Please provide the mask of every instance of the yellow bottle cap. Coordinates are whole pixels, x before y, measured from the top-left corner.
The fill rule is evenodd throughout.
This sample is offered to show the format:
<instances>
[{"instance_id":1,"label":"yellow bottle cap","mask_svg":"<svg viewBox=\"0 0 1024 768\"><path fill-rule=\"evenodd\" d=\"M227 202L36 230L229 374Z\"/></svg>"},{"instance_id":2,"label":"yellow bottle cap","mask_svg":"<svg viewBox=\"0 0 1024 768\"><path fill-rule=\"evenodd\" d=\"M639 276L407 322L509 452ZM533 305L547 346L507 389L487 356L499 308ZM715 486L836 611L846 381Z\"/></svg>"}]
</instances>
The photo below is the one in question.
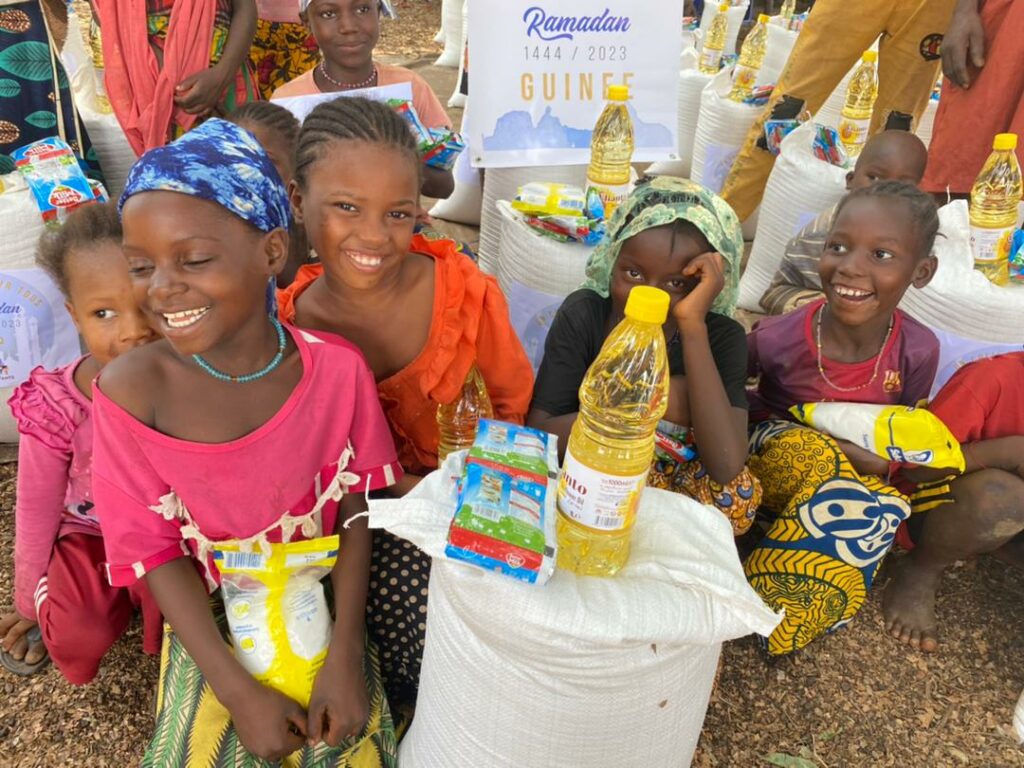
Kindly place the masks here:
<instances>
[{"instance_id":1,"label":"yellow bottle cap","mask_svg":"<svg viewBox=\"0 0 1024 768\"><path fill-rule=\"evenodd\" d=\"M721 3L719 6L719 11L720 13L724 13L728 11L730 9L731 5L728 3Z\"/></svg>"},{"instance_id":2,"label":"yellow bottle cap","mask_svg":"<svg viewBox=\"0 0 1024 768\"><path fill-rule=\"evenodd\" d=\"M766 14L759 14L757 21L760 24L767 24L770 17Z\"/></svg>"},{"instance_id":3,"label":"yellow bottle cap","mask_svg":"<svg viewBox=\"0 0 1024 768\"><path fill-rule=\"evenodd\" d=\"M878 52L873 50L863 51L862 57L862 61L868 63L876 63L878 56Z\"/></svg>"},{"instance_id":4,"label":"yellow bottle cap","mask_svg":"<svg viewBox=\"0 0 1024 768\"><path fill-rule=\"evenodd\" d=\"M630 290L624 312L626 316L637 321L661 325L666 321L670 303L669 294L663 290L647 286L638 286Z\"/></svg>"},{"instance_id":5,"label":"yellow bottle cap","mask_svg":"<svg viewBox=\"0 0 1024 768\"><path fill-rule=\"evenodd\" d=\"M1000 133L995 136L993 143L993 149L998 151L1015 150L1018 143L1018 138L1016 134L1012 133Z\"/></svg>"},{"instance_id":6,"label":"yellow bottle cap","mask_svg":"<svg viewBox=\"0 0 1024 768\"><path fill-rule=\"evenodd\" d=\"M614 84L608 86L607 93L607 98L612 101L627 101L629 98L629 89L628 85Z\"/></svg>"}]
</instances>

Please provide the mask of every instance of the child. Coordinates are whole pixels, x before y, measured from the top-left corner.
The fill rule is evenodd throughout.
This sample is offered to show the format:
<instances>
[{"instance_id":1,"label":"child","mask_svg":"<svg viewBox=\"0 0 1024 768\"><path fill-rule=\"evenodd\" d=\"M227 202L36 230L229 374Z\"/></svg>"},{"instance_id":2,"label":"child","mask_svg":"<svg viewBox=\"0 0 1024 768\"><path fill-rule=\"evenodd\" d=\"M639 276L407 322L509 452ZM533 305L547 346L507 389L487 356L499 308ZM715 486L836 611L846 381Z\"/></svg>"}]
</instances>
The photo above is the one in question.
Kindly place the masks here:
<instances>
[{"instance_id":1,"label":"child","mask_svg":"<svg viewBox=\"0 0 1024 768\"><path fill-rule=\"evenodd\" d=\"M73 212L60 230L43 236L37 260L63 291L68 309L89 353L69 365L50 372L37 367L9 400L20 434L16 511L14 611L0 617L0 662L15 674L29 675L42 668L50 657L69 683L83 686L95 677L102 657L129 625L135 607L143 607L145 651L159 653L162 626L158 609L142 583L129 589L110 586L102 575L103 541L93 505L91 474L92 448L92 381L108 362L131 349L156 338L136 304L120 245L121 227L113 204L92 204Z\"/></svg>"},{"instance_id":2,"label":"child","mask_svg":"<svg viewBox=\"0 0 1024 768\"><path fill-rule=\"evenodd\" d=\"M761 422L752 429L750 467L764 487L764 505L779 516L744 565L749 581L769 604L787 613L768 641L769 653L790 653L850 619L860 609L879 563L891 545L898 525L910 512L908 500L883 480L889 473L888 462L862 449L784 420L791 406L822 401L914 405L928 396L937 366L939 349L934 333L896 309L907 288L927 285L937 266L932 250L939 223L933 199L907 183L888 181L852 191L840 203L818 268L826 298L787 314L759 321L748 337L750 375L760 377L750 405L753 420Z\"/></svg>"},{"instance_id":3,"label":"child","mask_svg":"<svg viewBox=\"0 0 1024 768\"><path fill-rule=\"evenodd\" d=\"M315 37L323 56L318 66L279 88L273 94L274 99L389 85L408 82L412 88L412 102L423 124L429 128L451 127L450 119L431 88L423 78L410 70L373 61L373 50L379 40L379 19L387 8L381 0L299 0L300 17ZM451 171L423 167L422 194L434 198L448 198L454 189L454 178Z\"/></svg>"},{"instance_id":4,"label":"child","mask_svg":"<svg viewBox=\"0 0 1024 768\"><path fill-rule=\"evenodd\" d=\"M482 274L454 241L412 234L419 200L421 166L413 137L402 117L383 104L354 97L318 105L303 123L296 153L295 177L290 187L293 210L321 261L301 268L293 285L278 293L281 318L300 326L336 332L362 349L377 380L377 390L404 468L413 475L396 488L400 494L437 466L438 427L436 421L437 406L458 397L472 365L477 365L486 383L498 419L522 424L532 389L532 368L510 324L507 304L494 278ZM370 628L381 648L382 669L396 716L410 715L416 692L423 637L428 558L408 542L383 533L376 535L370 602Z\"/></svg>"},{"instance_id":5,"label":"child","mask_svg":"<svg viewBox=\"0 0 1024 768\"><path fill-rule=\"evenodd\" d=\"M252 133L270 158L281 179L287 184L293 177L294 155L300 124L293 114L279 105L268 102L249 102L236 109L227 119ZM284 288L293 281L299 268L311 261L304 228L293 223L289 228L289 258L276 279L277 288Z\"/></svg>"},{"instance_id":6,"label":"child","mask_svg":"<svg viewBox=\"0 0 1024 768\"><path fill-rule=\"evenodd\" d=\"M760 302L765 311L771 314L782 314L808 303L822 298L822 285L817 271L823 247L836 211L834 206L821 214L788 242L781 264ZM918 186L923 176L928 155L926 147L918 137L906 131L887 130L870 137L851 172L847 172L846 190L859 189L880 181L891 180L903 181Z\"/></svg>"},{"instance_id":7,"label":"child","mask_svg":"<svg viewBox=\"0 0 1024 768\"><path fill-rule=\"evenodd\" d=\"M935 612L935 595L943 570L955 562L984 553L994 553L1019 566L1024 564L1024 551L1020 534L1024 529L1024 403L1024 353L1014 353L972 363L956 373L928 406L950 429L956 439L963 444L967 467L963 476L922 484L911 497L914 513L908 525L915 545L884 592L883 611L886 627L891 634L916 649L932 653L938 646ZM907 475L924 482L944 473L924 470L906 471Z\"/></svg>"},{"instance_id":8,"label":"child","mask_svg":"<svg viewBox=\"0 0 1024 768\"><path fill-rule=\"evenodd\" d=\"M316 66L320 57L316 41L299 18L299 4L294 0L256 0L258 16L255 34L250 52L250 60L253 70L256 74L261 95L265 99L271 99L274 90Z\"/></svg>"},{"instance_id":9,"label":"child","mask_svg":"<svg viewBox=\"0 0 1024 768\"><path fill-rule=\"evenodd\" d=\"M734 308L743 240L736 216L718 196L692 181L661 177L640 183L608 224L608 238L589 259L586 285L566 298L557 314L547 338L527 424L559 436L559 449L563 453L579 409L578 389L608 334L622 318L629 289L640 284L661 288L671 294L671 313L665 327L671 377L669 405L658 431L695 447L701 458L685 461L658 448L649 484L688 495L721 510L730 520L738 536L749 528L760 500L760 488L745 466L747 450L746 348L743 327L729 316Z\"/></svg>"},{"instance_id":10,"label":"child","mask_svg":"<svg viewBox=\"0 0 1024 768\"><path fill-rule=\"evenodd\" d=\"M281 759L301 748L288 765L308 766L395 765L393 726L380 689L372 646L364 645L364 610L370 539L364 521L352 519L365 508L363 493L392 484L401 474L366 364L356 349L337 337L285 328L265 312L265 286L286 261L289 212L285 189L268 157L249 133L225 121L213 118L170 145L148 152L132 169L121 202L125 252L138 303L164 339L116 360L97 380L94 479L111 583L123 586L144 578L167 620L155 734L142 763L153 767L178 763L177 754L204 765ZM259 549L271 542L303 540L333 533L343 537L338 561L331 574L335 622L326 659L315 680L308 712L294 701L255 680L242 668L223 638L223 605L207 598L220 582L211 549L221 541Z\"/></svg>"},{"instance_id":11,"label":"child","mask_svg":"<svg viewBox=\"0 0 1024 768\"><path fill-rule=\"evenodd\" d=\"M90 0L103 30L93 30L101 35L105 86L114 111L133 149L139 154L176 138L210 114L229 114L240 103L259 98L254 78L247 65L256 22L255 0Z\"/></svg>"}]
</instances>

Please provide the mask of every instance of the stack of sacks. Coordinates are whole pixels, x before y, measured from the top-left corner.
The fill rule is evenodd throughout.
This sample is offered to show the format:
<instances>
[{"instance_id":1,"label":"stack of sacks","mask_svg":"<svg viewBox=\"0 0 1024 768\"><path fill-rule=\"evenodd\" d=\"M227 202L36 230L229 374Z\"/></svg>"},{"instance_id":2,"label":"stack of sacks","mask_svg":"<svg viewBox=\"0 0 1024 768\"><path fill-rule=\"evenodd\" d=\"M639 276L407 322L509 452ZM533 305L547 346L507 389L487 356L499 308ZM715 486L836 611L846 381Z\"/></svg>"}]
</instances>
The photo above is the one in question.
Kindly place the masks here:
<instances>
[{"instance_id":1,"label":"stack of sacks","mask_svg":"<svg viewBox=\"0 0 1024 768\"><path fill-rule=\"evenodd\" d=\"M543 357L545 340L555 314L566 296L584 282L586 263L593 248L576 242L560 242L540 235L534 231L515 214L507 201L502 200L497 203L502 219L500 238L500 254L497 266L498 281L508 302L511 322L536 372Z\"/></svg>"},{"instance_id":2,"label":"stack of sacks","mask_svg":"<svg viewBox=\"0 0 1024 768\"><path fill-rule=\"evenodd\" d=\"M837 203L845 191L845 170L817 158L811 149L816 127L808 123L791 132L782 142L780 154L769 177L760 208L759 220L749 260L740 282L739 307L761 313L760 299L776 273L788 241L819 214Z\"/></svg>"},{"instance_id":3,"label":"stack of sacks","mask_svg":"<svg viewBox=\"0 0 1024 768\"><path fill-rule=\"evenodd\" d=\"M647 169L649 175L667 175L690 178L694 142L700 111L701 93L714 76L702 73L698 68L698 51L692 47L684 50L681 59L678 94L678 160L656 162Z\"/></svg>"},{"instance_id":4,"label":"stack of sacks","mask_svg":"<svg viewBox=\"0 0 1024 768\"><path fill-rule=\"evenodd\" d=\"M741 26L750 4L749 0L744 0L740 4L731 6L727 13L728 20L724 55L731 55L736 53L736 46ZM712 22L719 11L720 2L705 2L704 5L699 27L702 39L706 39L707 32Z\"/></svg>"},{"instance_id":5,"label":"stack of sacks","mask_svg":"<svg viewBox=\"0 0 1024 768\"><path fill-rule=\"evenodd\" d=\"M438 200L429 212L431 216L454 222L472 226L479 226L481 221L482 187L480 171L472 166L471 161L472 154L469 145L458 157L452 171L455 184L452 194L446 199ZM468 118L469 110L464 111L460 132L464 139L469 140Z\"/></svg>"},{"instance_id":6,"label":"stack of sacks","mask_svg":"<svg viewBox=\"0 0 1024 768\"><path fill-rule=\"evenodd\" d=\"M434 63L435 66L446 67L459 67L464 48L464 28L463 17L465 6L464 0L442 0L442 31L444 35L444 50Z\"/></svg>"},{"instance_id":7,"label":"stack of sacks","mask_svg":"<svg viewBox=\"0 0 1024 768\"><path fill-rule=\"evenodd\" d=\"M570 166L550 166L503 168L487 168L484 173L483 196L480 224L480 238L478 252L478 262L481 269L488 274L497 274L500 255L500 236L503 218L497 207L498 200L510 200L515 197L519 188L532 181L540 180L574 185L585 189L587 165Z\"/></svg>"},{"instance_id":8,"label":"stack of sacks","mask_svg":"<svg viewBox=\"0 0 1024 768\"><path fill-rule=\"evenodd\" d=\"M116 117L107 106L101 106L97 98L97 73L92 63L91 54L85 49L83 23L74 10L73 5L68 5L68 33L60 57L69 79L75 105L98 157L107 190L112 199L117 199L123 190L128 173L137 158Z\"/></svg>"},{"instance_id":9,"label":"stack of sacks","mask_svg":"<svg viewBox=\"0 0 1024 768\"><path fill-rule=\"evenodd\" d=\"M442 556L454 505L453 488L463 454L454 454L402 500L370 500L368 523L413 542L434 558L430 576L427 630L416 719L401 744L399 758L403 768L443 766L487 766L491 768L530 766L588 766L592 768L689 765L701 730L723 641L753 633L768 634L780 621L747 585L733 542L731 527L721 514L682 495L651 489L643 490L628 565L613 579L581 578L561 569L541 588L451 561Z\"/></svg>"},{"instance_id":10,"label":"stack of sacks","mask_svg":"<svg viewBox=\"0 0 1024 768\"><path fill-rule=\"evenodd\" d=\"M691 179L716 192L720 191L735 158L743 144L750 127L764 108L734 101L727 97L732 87L732 72L727 68L715 75L702 92L699 117L693 147Z\"/></svg>"},{"instance_id":11,"label":"stack of sacks","mask_svg":"<svg viewBox=\"0 0 1024 768\"><path fill-rule=\"evenodd\" d=\"M465 0L461 19L462 27L462 51L459 58L458 71L453 92L447 103L448 107L455 108L464 108L466 101L466 94L462 93L460 89L464 76L467 56L468 20L469 4L468 0Z\"/></svg>"}]
</instances>

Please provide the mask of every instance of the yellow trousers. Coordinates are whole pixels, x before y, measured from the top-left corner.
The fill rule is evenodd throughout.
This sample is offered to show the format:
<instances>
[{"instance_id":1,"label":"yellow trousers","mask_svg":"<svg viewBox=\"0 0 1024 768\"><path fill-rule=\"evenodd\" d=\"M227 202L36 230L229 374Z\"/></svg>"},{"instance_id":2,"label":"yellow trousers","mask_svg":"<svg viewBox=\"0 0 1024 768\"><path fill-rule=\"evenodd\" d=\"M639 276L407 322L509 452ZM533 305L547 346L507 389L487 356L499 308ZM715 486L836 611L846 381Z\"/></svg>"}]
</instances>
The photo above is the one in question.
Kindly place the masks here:
<instances>
[{"instance_id":1,"label":"yellow trousers","mask_svg":"<svg viewBox=\"0 0 1024 768\"><path fill-rule=\"evenodd\" d=\"M915 124L925 107L939 72L939 44L951 18L955 0L817 0L804 24L787 65L765 109L751 128L726 180L721 196L733 207L741 220L746 220L759 204L775 159L769 151L756 145L763 133L764 123L785 95L800 100L812 115L817 112L861 55L881 35L878 64L879 90L870 131L874 132L884 125L893 112L911 115Z\"/></svg>"}]
</instances>

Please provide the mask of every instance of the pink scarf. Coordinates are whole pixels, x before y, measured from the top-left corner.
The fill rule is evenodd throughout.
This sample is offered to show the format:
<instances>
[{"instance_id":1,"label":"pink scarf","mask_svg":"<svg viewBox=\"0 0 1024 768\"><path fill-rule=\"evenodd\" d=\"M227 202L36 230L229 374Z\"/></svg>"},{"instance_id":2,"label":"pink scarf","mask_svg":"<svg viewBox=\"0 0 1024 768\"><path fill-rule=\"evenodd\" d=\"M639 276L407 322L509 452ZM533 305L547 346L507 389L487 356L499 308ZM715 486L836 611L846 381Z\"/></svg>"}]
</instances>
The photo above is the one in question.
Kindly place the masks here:
<instances>
[{"instance_id":1,"label":"pink scarf","mask_svg":"<svg viewBox=\"0 0 1024 768\"><path fill-rule=\"evenodd\" d=\"M176 0L171 11L161 68L149 43L146 0L94 0L102 31L106 89L113 109L133 149L140 155L147 150L165 144L173 120L186 129L191 128L198 116L186 113L174 104L175 86L186 77L208 67L215 19L216 0Z\"/></svg>"}]
</instances>

